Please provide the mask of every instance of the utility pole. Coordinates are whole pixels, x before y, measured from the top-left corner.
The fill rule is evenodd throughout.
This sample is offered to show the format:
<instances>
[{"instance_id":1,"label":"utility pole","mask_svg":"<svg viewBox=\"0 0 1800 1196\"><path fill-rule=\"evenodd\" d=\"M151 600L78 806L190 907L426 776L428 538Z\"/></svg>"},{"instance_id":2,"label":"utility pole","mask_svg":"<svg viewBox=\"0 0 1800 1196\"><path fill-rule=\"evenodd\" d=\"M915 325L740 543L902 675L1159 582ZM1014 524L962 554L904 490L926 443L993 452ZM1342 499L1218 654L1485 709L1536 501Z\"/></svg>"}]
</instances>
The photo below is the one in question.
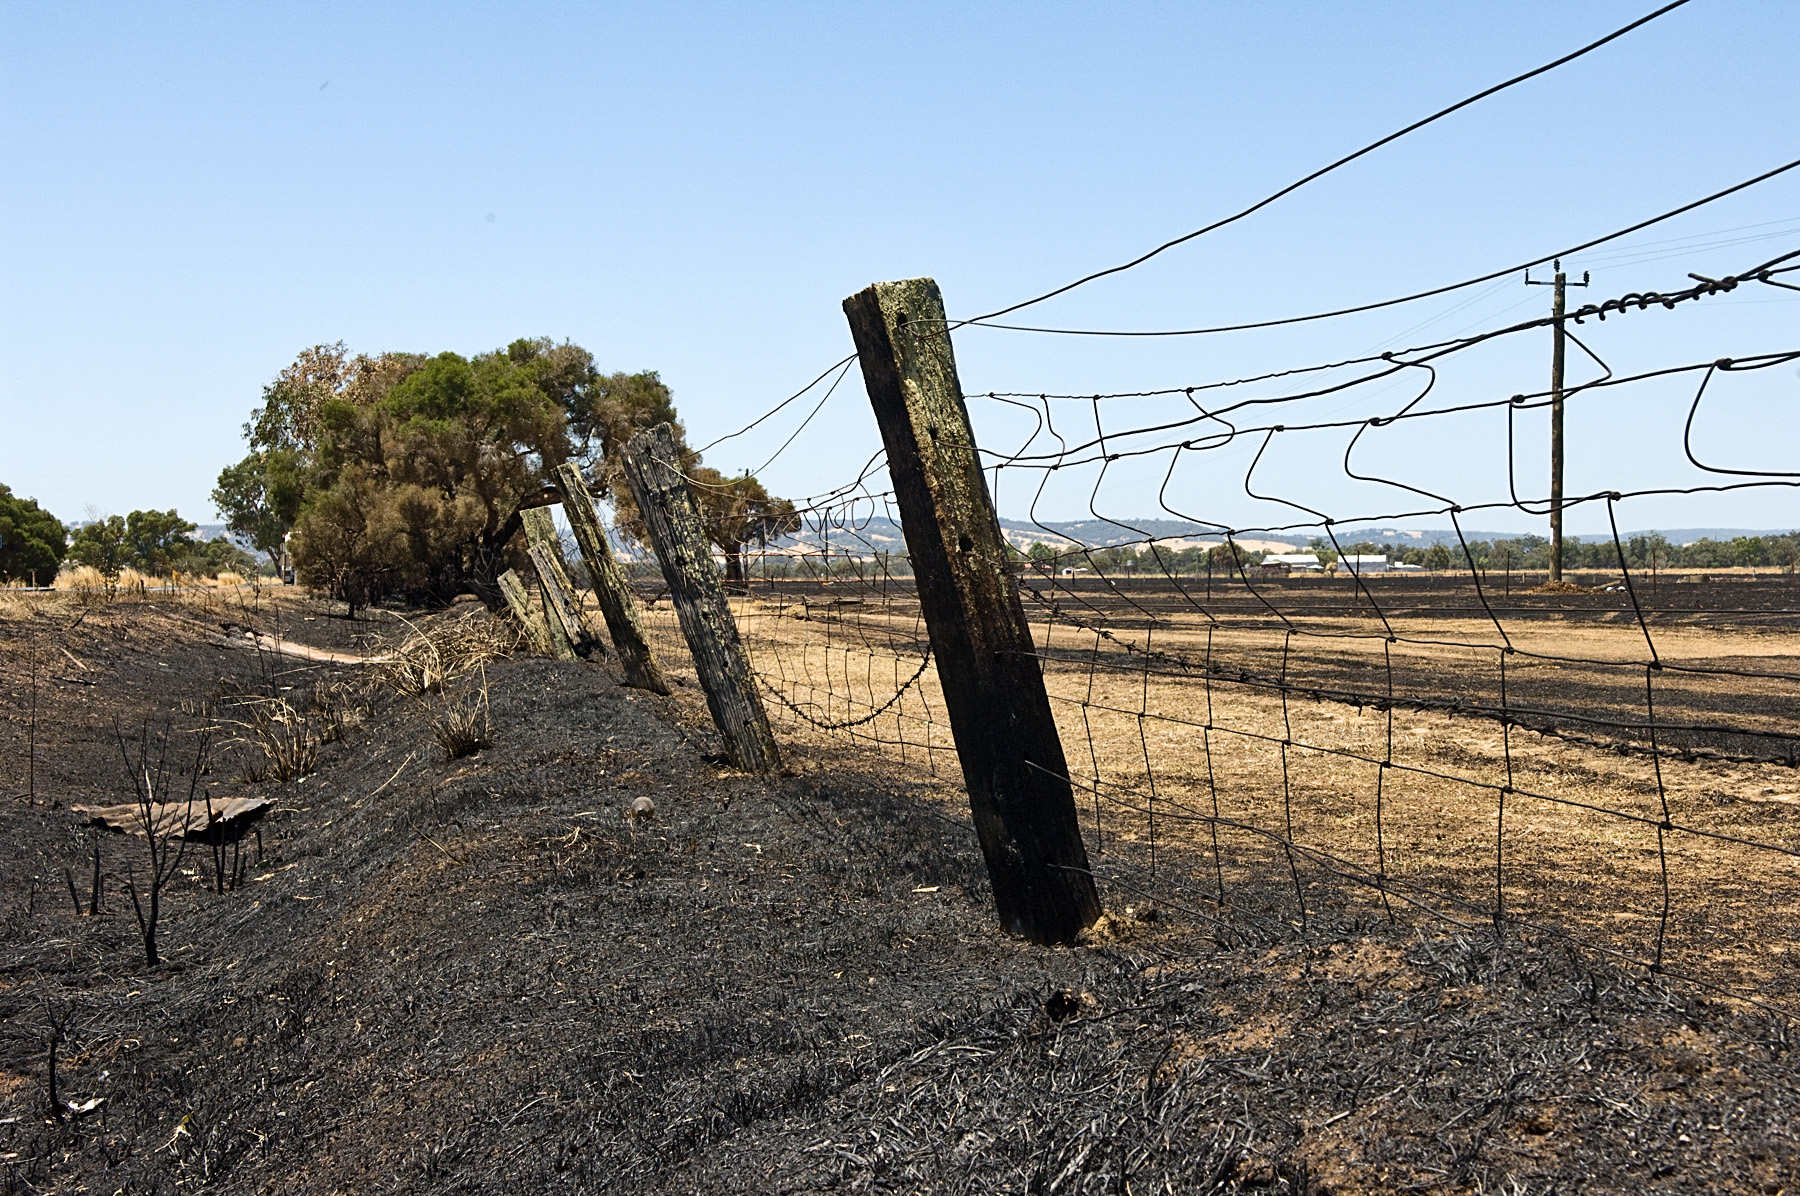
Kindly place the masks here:
<instances>
[{"instance_id":1,"label":"utility pole","mask_svg":"<svg viewBox=\"0 0 1800 1196\"><path fill-rule=\"evenodd\" d=\"M1549 582L1562 581L1563 537L1564 410L1565 314L1565 290L1568 285L1589 286L1589 275L1585 270L1581 283L1568 284L1559 259L1552 264L1555 271L1554 282L1531 280L1527 269L1525 284L1553 286L1553 346L1551 380L1550 499L1550 561Z\"/></svg>"}]
</instances>

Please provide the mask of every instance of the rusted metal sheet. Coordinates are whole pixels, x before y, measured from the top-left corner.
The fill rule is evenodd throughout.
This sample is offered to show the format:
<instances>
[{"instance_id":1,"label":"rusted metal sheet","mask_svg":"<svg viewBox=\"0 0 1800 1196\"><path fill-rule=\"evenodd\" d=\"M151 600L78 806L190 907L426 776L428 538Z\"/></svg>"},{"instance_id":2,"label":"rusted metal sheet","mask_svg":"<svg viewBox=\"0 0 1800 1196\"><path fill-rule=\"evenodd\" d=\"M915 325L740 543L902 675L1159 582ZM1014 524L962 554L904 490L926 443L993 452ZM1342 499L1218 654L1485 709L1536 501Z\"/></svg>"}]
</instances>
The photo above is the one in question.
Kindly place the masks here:
<instances>
[{"instance_id":1,"label":"rusted metal sheet","mask_svg":"<svg viewBox=\"0 0 1800 1196\"><path fill-rule=\"evenodd\" d=\"M99 807L75 806L73 811L87 815L90 825L100 825L114 831L143 836L152 829L158 839L178 836L194 839L234 835L261 817L273 803L272 798L257 796L187 802L153 803L149 808L147 819L144 807L136 803Z\"/></svg>"}]
</instances>

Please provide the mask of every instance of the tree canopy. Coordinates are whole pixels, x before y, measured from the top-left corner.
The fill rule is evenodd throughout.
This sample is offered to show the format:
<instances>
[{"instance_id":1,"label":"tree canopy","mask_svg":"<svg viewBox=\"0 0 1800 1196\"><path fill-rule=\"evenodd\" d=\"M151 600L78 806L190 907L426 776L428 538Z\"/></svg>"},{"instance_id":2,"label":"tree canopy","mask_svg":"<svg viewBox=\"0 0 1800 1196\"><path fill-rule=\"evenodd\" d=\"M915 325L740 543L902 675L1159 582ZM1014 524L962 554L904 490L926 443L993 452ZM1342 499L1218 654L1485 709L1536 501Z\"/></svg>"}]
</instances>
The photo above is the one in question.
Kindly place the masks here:
<instances>
[{"instance_id":1,"label":"tree canopy","mask_svg":"<svg viewBox=\"0 0 1800 1196\"><path fill-rule=\"evenodd\" d=\"M197 525L180 517L175 509L164 511L132 511L125 518L125 546L133 565L149 572L164 573L172 569L176 560L185 555L192 544Z\"/></svg>"},{"instance_id":2,"label":"tree canopy","mask_svg":"<svg viewBox=\"0 0 1800 1196\"><path fill-rule=\"evenodd\" d=\"M47 582L55 575L66 552L65 530L61 522L31 499L15 497L9 487L0 483L0 582L31 579L34 575Z\"/></svg>"},{"instance_id":3,"label":"tree canopy","mask_svg":"<svg viewBox=\"0 0 1800 1196\"><path fill-rule=\"evenodd\" d=\"M294 528L293 557L300 574L354 605L391 592L415 599L446 598L470 588L489 588L505 566L507 542L517 528L519 507L544 492L547 471L567 458L570 450L564 413L528 370L506 353L491 353L471 359L445 352L417 365L370 402L331 396L317 407L309 486Z\"/></svg>"},{"instance_id":4,"label":"tree canopy","mask_svg":"<svg viewBox=\"0 0 1800 1196\"><path fill-rule=\"evenodd\" d=\"M224 571L242 571L254 566L254 560L223 536L205 542L193 538L198 526L171 511L133 511L124 517L113 515L90 522L73 530L66 558L76 564L95 568L111 583L128 567L152 574L184 573L212 576Z\"/></svg>"},{"instance_id":5,"label":"tree canopy","mask_svg":"<svg viewBox=\"0 0 1800 1196\"><path fill-rule=\"evenodd\" d=\"M346 403L355 408L370 407L399 381L418 368L424 358L412 354L349 355L343 343L308 347L264 389L262 403L242 430L251 451L247 457L222 471L211 499L231 531L246 538L278 565L283 544L298 520L311 483L324 409L328 403Z\"/></svg>"},{"instance_id":6,"label":"tree canopy","mask_svg":"<svg viewBox=\"0 0 1800 1196\"><path fill-rule=\"evenodd\" d=\"M642 535L619 459L625 442L643 428L669 421L682 447L684 468L699 469L699 456L687 448L670 390L654 371L602 374L588 351L572 343L527 337L471 358L454 353L349 355L342 343L307 348L264 389L262 404L243 428L251 453L221 473L213 498L233 529L276 558L286 543L302 581L328 590L354 607L390 594L419 602L441 602L466 591L498 605L497 575L525 561L514 543L521 508L552 501L550 472L566 460L580 461L627 534ZM732 562L751 539L787 530L793 506L771 498L753 478L727 479L709 469L697 491L715 541Z\"/></svg>"},{"instance_id":7,"label":"tree canopy","mask_svg":"<svg viewBox=\"0 0 1800 1196\"><path fill-rule=\"evenodd\" d=\"M76 529L71 536L67 557L72 563L97 569L108 582L116 580L125 567L131 564L131 555L127 542L125 520L120 516L114 515L90 522Z\"/></svg>"}]
</instances>

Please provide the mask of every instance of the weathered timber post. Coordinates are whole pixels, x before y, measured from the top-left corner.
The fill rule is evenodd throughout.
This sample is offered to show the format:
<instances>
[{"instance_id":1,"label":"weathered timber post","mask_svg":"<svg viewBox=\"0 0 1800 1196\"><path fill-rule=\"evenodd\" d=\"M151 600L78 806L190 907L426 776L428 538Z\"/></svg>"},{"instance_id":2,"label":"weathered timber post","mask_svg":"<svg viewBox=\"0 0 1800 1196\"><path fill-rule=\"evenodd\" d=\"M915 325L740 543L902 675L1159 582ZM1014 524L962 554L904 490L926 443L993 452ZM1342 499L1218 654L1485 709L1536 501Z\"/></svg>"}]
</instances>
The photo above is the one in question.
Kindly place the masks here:
<instances>
[{"instance_id":1,"label":"weathered timber post","mask_svg":"<svg viewBox=\"0 0 1800 1196\"><path fill-rule=\"evenodd\" d=\"M599 644L585 635L584 623L570 587L565 584L556 560L542 543L532 543L527 552L538 574L545 609L548 615L560 628L574 655L585 656L601 648Z\"/></svg>"},{"instance_id":2,"label":"weathered timber post","mask_svg":"<svg viewBox=\"0 0 1800 1196\"><path fill-rule=\"evenodd\" d=\"M679 470L679 452L666 422L637 434L626 447L624 469L663 572L712 715L724 739L729 758L739 767L760 772L779 765L779 754L701 522L699 509L686 479Z\"/></svg>"},{"instance_id":3,"label":"weathered timber post","mask_svg":"<svg viewBox=\"0 0 1800 1196\"><path fill-rule=\"evenodd\" d=\"M507 569L498 579L499 586L512 615L523 627L534 649L548 654L552 649L548 629L541 614L531 605L530 598L522 580L515 570Z\"/></svg>"},{"instance_id":4,"label":"weathered timber post","mask_svg":"<svg viewBox=\"0 0 1800 1196\"><path fill-rule=\"evenodd\" d=\"M520 510L521 519L527 538L527 549L538 575L543 606L553 643L558 643L558 658L568 659L562 654L558 631L573 655L585 658L597 650L604 652L604 647L589 625L574 596L575 592L567 573L560 540L556 533L553 515L547 506Z\"/></svg>"},{"instance_id":5,"label":"weathered timber post","mask_svg":"<svg viewBox=\"0 0 1800 1196\"><path fill-rule=\"evenodd\" d=\"M551 653L556 659L565 661L579 659L572 639L568 634L566 625L555 609L549 591L553 583L540 571L537 576L539 602L538 613L545 627L551 647Z\"/></svg>"},{"instance_id":6,"label":"weathered timber post","mask_svg":"<svg viewBox=\"0 0 1800 1196\"><path fill-rule=\"evenodd\" d=\"M1101 913L1080 832L1071 784L1027 618L1006 568L1005 545L978 457L956 370L940 291L931 278L872 285L844 302L872 405L880 426L924 618L1001 922L1007 930L1040 943L1070 942Z\"/></svg>"},{"instance_id":7,"label":"weathered timber post","mask_svg":"<svg viewBox=\"0 0 1800 1196\"><path fill-rule=\"evenodd\" d=\"M554 477L565 512L580 548L596 598L621 661L627 685L665 695L671 692L645 636L639 605L609 545L592 497L577 465L571 461L557 468Z\"/></svg>"}]
</instances>

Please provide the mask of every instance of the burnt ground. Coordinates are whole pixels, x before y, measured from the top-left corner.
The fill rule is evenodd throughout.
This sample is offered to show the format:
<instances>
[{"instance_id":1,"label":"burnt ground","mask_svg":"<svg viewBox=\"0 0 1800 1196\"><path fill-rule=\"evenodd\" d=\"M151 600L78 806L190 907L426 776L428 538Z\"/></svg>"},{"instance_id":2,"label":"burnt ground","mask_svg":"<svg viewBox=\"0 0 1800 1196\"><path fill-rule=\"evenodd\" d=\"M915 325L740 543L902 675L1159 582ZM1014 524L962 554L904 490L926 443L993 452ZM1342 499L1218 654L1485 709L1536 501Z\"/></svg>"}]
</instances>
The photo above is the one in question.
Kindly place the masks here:
<instances>
[{"instance_id":1,"label":"burnt ground","mask_svg":"<svg viewBox=\"0 0 1800 1196\"><path fill-rule=\"evenodd\" d=\"M1608 967L1550 940L1449 937L1434 927L1320 912L1304 932L1220 933L1200 917L1112 895L1113 915L1083 947L1041 950L997 934L972 833L925 790L871 758L812 756L767 781L721 769L692 686L665 700L622 689L604 666L515 657L486 665L493 747L449 762L430 734L445 699L403 697L354 670L232 648L222 622L339 650L401 631L390 615L352 626L292 599L71 606L57 600L0 615L0 818L0 1190L9 1191L1258 1192L1791 1190L1800 1086L1787 1021ZM122 876L142 840L101 839L106 889L97 917L74 913L63 869L85 884L92 839L68 806L130 797L110 721L189 744L207 716L229 717L233 695L282 695L304 709L321 682L353 683L365 699L304 781L243 783L249 750L222 740L202 781L214 794L272 793L278 800L241 888L213 892L209 853L197 848L167 889L161 967L145 965ZM30 655L39 659L36 805L24 802ZM93 1110L58 1121L48 1117L48 1053L57 1023L60 1097ZM622 811L647 794L658 812L633 824ZM1269 875L1271 910L1288 877Z\"/></svg>"}]
</instances>

